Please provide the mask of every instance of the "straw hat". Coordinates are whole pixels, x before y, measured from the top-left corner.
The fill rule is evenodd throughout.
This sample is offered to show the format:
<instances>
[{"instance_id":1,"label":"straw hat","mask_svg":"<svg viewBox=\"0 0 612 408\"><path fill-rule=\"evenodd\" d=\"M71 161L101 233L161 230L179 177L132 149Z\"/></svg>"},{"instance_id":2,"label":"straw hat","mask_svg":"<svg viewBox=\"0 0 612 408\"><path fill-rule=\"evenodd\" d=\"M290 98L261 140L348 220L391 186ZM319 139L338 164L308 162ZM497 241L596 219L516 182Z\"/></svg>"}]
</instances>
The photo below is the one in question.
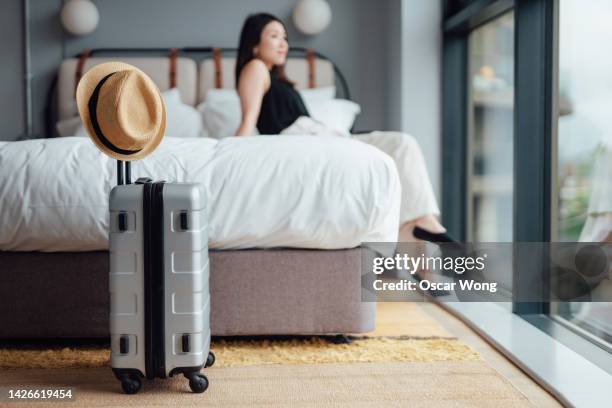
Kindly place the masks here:
<instances>
[{"instance_id":1,"label":"straw hat","mask_svg":"<svg viewBox=\"0 0 612 408\"><path fill-rule=\"evenodd\" d=\"M119 160L130 161L144 158L158 146L164 134L166 123L166 114L164 102L158 88L148 76L136 67L120 62L109 62L95 66L86 73L79 82L76 93L79 114L90 137L98 148L107 155Z\"/></svg>"}]
</instances>

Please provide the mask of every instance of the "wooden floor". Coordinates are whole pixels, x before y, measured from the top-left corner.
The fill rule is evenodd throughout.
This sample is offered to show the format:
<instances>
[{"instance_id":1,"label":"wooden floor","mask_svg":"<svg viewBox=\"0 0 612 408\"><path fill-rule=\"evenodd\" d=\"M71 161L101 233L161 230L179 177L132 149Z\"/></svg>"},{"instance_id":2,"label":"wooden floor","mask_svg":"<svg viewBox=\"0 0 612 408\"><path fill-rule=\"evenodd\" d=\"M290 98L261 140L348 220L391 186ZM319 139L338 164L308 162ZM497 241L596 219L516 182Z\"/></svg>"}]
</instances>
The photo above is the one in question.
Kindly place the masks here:
<instances>
[{"instance_id":1,"label":"wooden floor","mask_svg":"<svg viewBox=\"0 0 612 408\"><path fill-rule=\"evenodd\" d=\"M452 407L533 407L525 397L483 361L469 362L401 363L361 363L306 365L269 365L217 368L210 368L207 373L211 385L204 394L191 394L183 376L145 382L140 393L136 395L122 395L118 382L108 368L38 370L11 370L4 372L0 378L0 387L35 387L35 383L48 387L73 387L76 400L62 405L69 407L177 407L190 406L207 407ZM31 407L58 406L52 403L32 402Z\"/></svg>"},{"instance_id":2,"label":"wooden floor","mask_svg":"<svg viewBox=\"0 0 612 408\"><path fill-rule=\"evenodd\" d=\"M416 309L425 316L412 321L410 335L424 334L437 336L450 334L457 337L481 355L482 359L474 361L407 362L310 364L302 365L263 365L232 367L213 367L205 370L212 386L203 394L191 394L183 376L145 382L142 390L138 395L130 396L121 393L119 384L107 367L72 369L20 369L3 371L0 376L0 389L39 386L74 387L76 401L64 404L69 407L159 407L182 406L221 407L434 407L560 407L559 403L521 371L457 319L433 303L417 303L400 306ZM399 314L383 314L380 321L390 320L388 327L381 324L379 330L387 331L396 325L388 318ZM34 402L29 405L35 407L65 405ZM384 305L384 309L394 309L401 305Z\"/></svg>"},{"instance_id":3,"label":"wooden floor","mask_svg":"<svg viewBox=\"0 0 612 408\"><path fill-rule=\"evenodd\" d=\"M563 407L555 398L492 346L479 336L479 335L450 313L433 303L424 302L419 304L422 310L435 319L442 327L479 353L484 360L496 371L505 378L528 399L531 403L537 407Z\"/></svg>"}]
</instances>

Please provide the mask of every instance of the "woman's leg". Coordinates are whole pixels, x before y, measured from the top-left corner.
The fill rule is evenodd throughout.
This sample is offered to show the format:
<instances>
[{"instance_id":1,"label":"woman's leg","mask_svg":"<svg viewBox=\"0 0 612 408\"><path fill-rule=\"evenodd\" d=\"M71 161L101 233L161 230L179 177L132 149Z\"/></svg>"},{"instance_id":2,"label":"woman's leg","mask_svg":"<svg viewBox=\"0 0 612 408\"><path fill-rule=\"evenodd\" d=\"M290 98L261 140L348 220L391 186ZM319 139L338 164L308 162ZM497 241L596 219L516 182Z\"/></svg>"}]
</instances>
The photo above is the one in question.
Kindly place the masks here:
<instances>
[{"instance_id":1,"label":"woman's leg","mask_svg":"<svg viewBox=\"0 0 612 408\"><path fill-rule=\"evenodd\" d=\"M417 226L426 230L435 233L443 233L447 231L433 214L429 214L419 218L415 222Z\"/></svg>"},{"instance_id":2,"label":"woman's leg","mask_svg":"<svg viewBox=\"0 0 612 408\"><path fill-rule=\"evenodd\" d=\"M374 132L366 134L354 135L355 139L374 146L386 153L393 158L398 170L402 191L400 214L400 235L404 235L407 240L412 235L412 229L417 226L434 233L438 233L446 231L436 218L440 213L426 167L424 158L417 141L411 136L405 133L395 132Z\"/></svg>"},{"instance_id":3,"label":"woman's leg","mask_svg":"<svg viewBox=\"0 0 612 408\"><path fill-rule=\"evenodd\" d=\"M414 242L418 241L416 237L415 238L413 232L416 222L417 221L410 221L400 225L398 237L398 242Z\"/></svg>"}]
</instances>

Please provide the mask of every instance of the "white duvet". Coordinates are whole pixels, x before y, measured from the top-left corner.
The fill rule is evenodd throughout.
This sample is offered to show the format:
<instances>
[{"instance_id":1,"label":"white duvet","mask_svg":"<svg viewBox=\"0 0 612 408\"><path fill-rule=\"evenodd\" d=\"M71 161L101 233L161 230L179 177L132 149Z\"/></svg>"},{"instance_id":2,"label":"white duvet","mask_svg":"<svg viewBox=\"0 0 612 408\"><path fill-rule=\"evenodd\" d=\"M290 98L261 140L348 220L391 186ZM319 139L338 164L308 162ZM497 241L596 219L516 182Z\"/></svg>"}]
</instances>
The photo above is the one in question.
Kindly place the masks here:
<instances>
[{"instance_id":1,"label":"white duvet","mask_svg":"<svg viewBox=\"0 0 612 408\"><path fill-rule=\"evenodd\" d=\"M209 196L209 247L223 249L239 248L294 247L329 249L350 248L369 241L396 241L397 235L401 190L396 168L391 158L372 146L351 139L307 136L261 136L216 140L204 138L189 139L165 138L159 148L149 157L132 165L132 179L147 175L155 180L202 182ZM116 184L116 162L100 153L88 138L71 137L0 143L0 250L15 251L86 251L107 249L109 191Z\"/></svg>"}]
</instances>

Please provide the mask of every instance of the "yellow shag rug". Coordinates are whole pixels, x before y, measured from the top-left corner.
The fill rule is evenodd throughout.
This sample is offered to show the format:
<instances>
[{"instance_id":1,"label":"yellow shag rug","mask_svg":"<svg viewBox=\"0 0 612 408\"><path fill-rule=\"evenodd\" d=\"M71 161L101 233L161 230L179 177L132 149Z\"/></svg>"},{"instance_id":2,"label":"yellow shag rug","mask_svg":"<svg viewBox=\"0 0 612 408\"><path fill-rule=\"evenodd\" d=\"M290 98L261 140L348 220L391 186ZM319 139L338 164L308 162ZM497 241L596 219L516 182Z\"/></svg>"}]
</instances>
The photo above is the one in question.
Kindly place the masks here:
<instances>
[{"instance_id":1,"label":"yellow shag rug","mask_svg":"<svg viewBox=\"0 0 612 408\"><path fill-rule=\"evenodd\" d=\"M326 339L314 336L279 340L273 339L250 340L232 339L213 340L211 347L216 356L215 367L228 367L273 364L293 365L306 364L368 362L428 362L451 361L478 361L481 357L466 345L451 336L426 314L417 303L384 303L377 306L377 329L373 332L353 337L351 344L334 344ZM0 347L0 369L37 368L80 368L103 367L109 365L109 349L105 346L84 346L57 348L24 346Z\"/></svg>"}]
</instances>

